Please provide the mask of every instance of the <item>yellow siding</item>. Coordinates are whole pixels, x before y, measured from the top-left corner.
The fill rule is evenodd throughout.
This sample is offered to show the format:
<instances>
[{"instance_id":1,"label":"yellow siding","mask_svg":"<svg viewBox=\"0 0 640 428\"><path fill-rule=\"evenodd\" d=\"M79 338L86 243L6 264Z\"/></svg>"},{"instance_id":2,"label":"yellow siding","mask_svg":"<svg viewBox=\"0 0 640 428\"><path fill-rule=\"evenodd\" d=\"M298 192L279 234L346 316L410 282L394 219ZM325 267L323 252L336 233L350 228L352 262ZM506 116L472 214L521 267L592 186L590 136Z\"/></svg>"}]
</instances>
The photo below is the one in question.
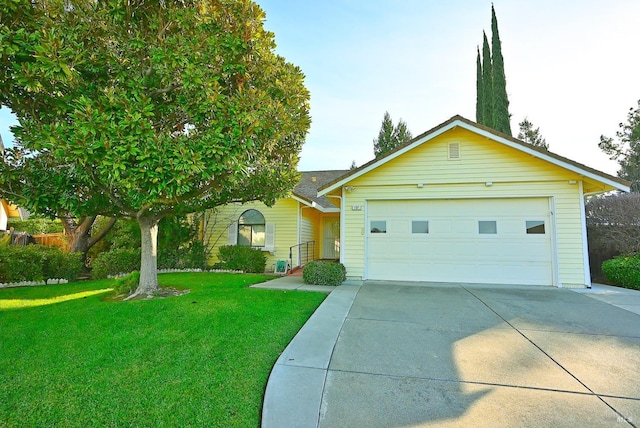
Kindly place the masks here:
<instances>
[{"instance_id":1,"label":"yellow siding","mask_svg":"<svg viewBox=\"0 0 640 428\"><path fill-rule=\"evenodd\" d=\"M302 207L301 226L301 234L300 243L308 243L306 242L314 241L312 258L317 260L319 253L319 244L320 246L319 238L321 215L316 209L309 207Z\"/></svg>"},{"instance_id":2,"label":"yellow siding","mask_svg":"<svg viewBox=\"0 0 640 428\"><path fill-rule=\"evenodd\" d=\"M348 277L361 279L365 274L365 227L366 201L378 199L449 199L468 198L551 197L554 207L555 236L557 244L558 276L560 285L568 287L583 287L586 283L582 234L579 184L569 184L569 180L582 180L578 175L463 129L456 128L400 156L348 183L356 189L345 193L345 228L342 249ZM460 143L460 159L448 160L448 144L452 142ZM362 211L352 210L353 206L362 206ZM493 182L492 186L486 186L485 182Z\"/></svg>"},{"instance_id":3,"label":"yellow siding","mask_svg":"<svg viewBox=\"0 0 640 428\"><path fill-rule=\"evenodd\" d=\"M273 253L265 252L267 258L266 271L273 271L277 260L289 260L289 247L298 244L298 223L299 203L291 198L285 198L277 201L271 208L260 202L254 202L243 204L231 204L219 207L215 210L208 212L210 219L206 226L207 232L206 236L212 249L210 261L211 265L219 261L217 256L219 247L227 244L228 229L229 225L236 221L243 212L249 209L259 210L265 216L265 222L275 224L275 249ZM298 262L294 253L294 265Z\"/></svg>"}]
</instances>

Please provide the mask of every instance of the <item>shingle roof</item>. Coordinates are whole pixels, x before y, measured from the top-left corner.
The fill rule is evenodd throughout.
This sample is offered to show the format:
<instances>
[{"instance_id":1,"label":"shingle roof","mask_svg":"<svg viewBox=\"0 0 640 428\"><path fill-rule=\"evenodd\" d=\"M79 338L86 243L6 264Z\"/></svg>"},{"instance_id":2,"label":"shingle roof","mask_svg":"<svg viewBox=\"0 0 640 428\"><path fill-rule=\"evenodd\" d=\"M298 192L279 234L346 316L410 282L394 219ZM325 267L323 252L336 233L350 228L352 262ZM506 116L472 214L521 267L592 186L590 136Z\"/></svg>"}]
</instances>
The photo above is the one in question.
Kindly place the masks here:
<instances>
[{"instance_id":1,"label":"shingle roof","mask_svg":"<svg viewBox=\"0 0 640 428\"><path fill-rule=\"evenodd\" d=\"M315 203L324 209L338 208L331 200L324 196L318 197L317 192L320 187L344 175L350 171L348 170L326 170L322 171L301 171L301 179L299 183L293 190L293 194L299 198L311 203Z\"/></svg>"}]
</instances>

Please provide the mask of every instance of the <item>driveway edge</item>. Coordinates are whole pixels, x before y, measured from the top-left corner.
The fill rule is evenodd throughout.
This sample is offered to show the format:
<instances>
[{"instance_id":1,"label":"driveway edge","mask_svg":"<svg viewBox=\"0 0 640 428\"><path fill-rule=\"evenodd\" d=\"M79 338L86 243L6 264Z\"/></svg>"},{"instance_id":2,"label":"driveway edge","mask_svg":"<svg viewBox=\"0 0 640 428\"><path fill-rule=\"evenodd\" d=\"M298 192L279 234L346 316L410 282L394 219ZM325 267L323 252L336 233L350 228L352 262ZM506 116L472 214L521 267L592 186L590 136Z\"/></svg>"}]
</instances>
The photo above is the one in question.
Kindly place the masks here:
<instances>
[{"instance_id":1,"label":"driveway edge","mask_svg":"<svg viewBox=\"0 0 640 428\"><path fill-rule=\"evenodd\" d=\"M277 360L270 374L265 393L262 412L261 428L277 428L289 426L316 428L318 424L323 391L329 365L334 348L342 327L357 294L360 289L360 285L345 284L334 289L304 325Z\"/></svg>"}]
</instances>

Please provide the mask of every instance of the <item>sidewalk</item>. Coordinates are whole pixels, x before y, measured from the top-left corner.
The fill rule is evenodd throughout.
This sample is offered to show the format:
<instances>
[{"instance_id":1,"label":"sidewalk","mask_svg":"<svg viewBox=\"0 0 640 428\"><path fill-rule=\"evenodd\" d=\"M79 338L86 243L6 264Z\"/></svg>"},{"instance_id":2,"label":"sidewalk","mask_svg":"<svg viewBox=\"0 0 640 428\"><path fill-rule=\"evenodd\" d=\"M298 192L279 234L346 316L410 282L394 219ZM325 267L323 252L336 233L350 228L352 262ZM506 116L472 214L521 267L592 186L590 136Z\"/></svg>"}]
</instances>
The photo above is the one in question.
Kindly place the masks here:
<instances>
[{"instance_id":1,"label":"sidewalk","mask_svg":"<svg viewBox=\"0 0 640 428\"><path fill-rule=\"evenodd\" d=\"M263 283L256 284L249 287L254 288L277 290L289 290L306 291L330 293L337 287L333 286L313 285L305 284L301 276L290 276L292 275L280 277Z\"/></svg>"},{"instance_id":2,"label":"sidewalk","mask_svg":"<svg viewBox=\"0 0 640 428\"><path fill-rule=\"evenodd\" d=\"M573 291L612 305L640 315L640 290L635 290L601 284L593 283L591 289L569 289Z\"/></svg>"}]
</instances>

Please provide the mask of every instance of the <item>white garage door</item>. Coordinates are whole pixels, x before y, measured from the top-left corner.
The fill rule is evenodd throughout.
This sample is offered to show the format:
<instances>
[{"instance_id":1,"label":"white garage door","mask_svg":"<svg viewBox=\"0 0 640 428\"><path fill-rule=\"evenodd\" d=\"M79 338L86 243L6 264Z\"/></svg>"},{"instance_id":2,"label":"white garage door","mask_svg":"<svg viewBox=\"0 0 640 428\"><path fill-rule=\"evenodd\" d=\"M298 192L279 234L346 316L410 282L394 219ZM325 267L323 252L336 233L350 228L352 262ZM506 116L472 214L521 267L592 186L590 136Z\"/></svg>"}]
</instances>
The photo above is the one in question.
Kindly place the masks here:
<instances>
[{"instance_id":1,"label":"white garage door","mask_svg":"<svg viewBox=\"0 0 640 428\"><path fill-rule=\"evenodd\" d=\"M408 201L369 201L367 207L367 278L383 280L552 285L551 233L549 199L545 198L519 199L412 200Z\"/></svg>"}]
</instances>

